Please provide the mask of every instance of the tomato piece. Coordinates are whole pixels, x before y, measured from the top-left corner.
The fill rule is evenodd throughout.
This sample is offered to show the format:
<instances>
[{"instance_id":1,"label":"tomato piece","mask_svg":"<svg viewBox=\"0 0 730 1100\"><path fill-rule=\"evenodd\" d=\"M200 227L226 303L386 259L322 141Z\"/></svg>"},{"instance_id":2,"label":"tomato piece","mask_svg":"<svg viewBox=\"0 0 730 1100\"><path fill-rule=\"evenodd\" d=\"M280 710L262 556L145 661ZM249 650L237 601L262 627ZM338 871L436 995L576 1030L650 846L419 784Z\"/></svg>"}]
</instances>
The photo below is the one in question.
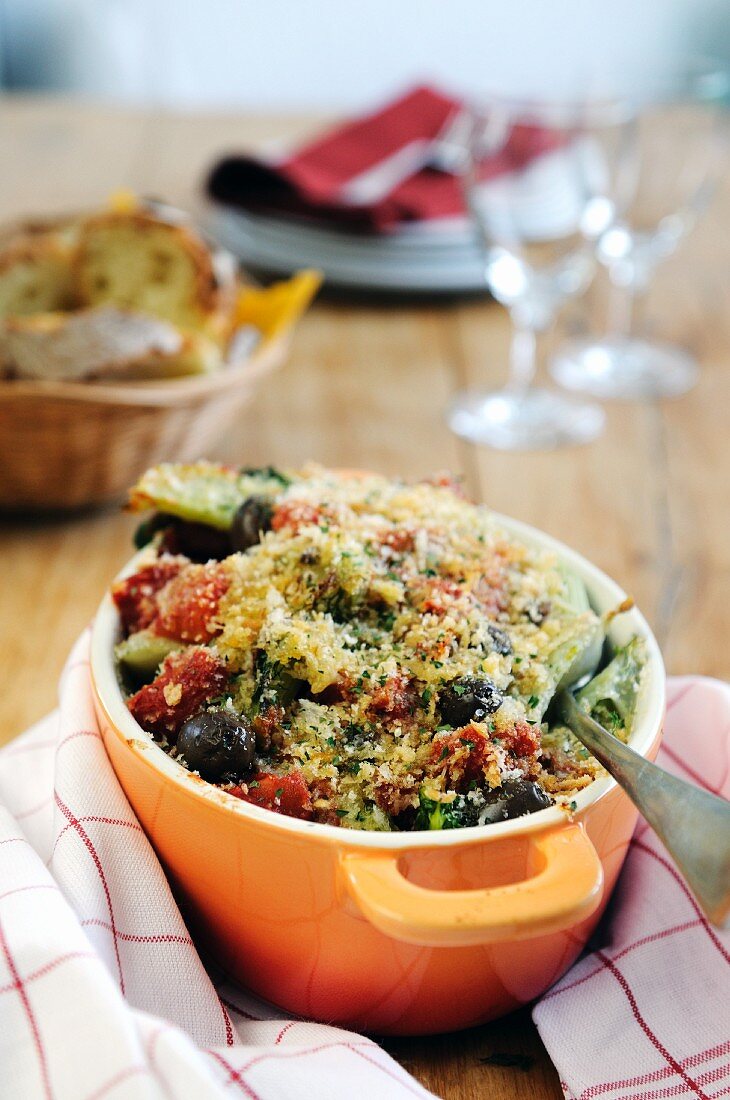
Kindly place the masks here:
<instances>
[{"instance_id":1,"label":"tomato piece","mask_svg":"<svg viewBox=\"0 0 730 1100\"><path fill-rule=\"evenodd\" d=\"M282 706L272 705L262 710L252 719L252 724L256 737L257 747L262 751L268 751L273 744L281 744L282 739L281 732L282 723L285 717L285 711Z\"/></svg>"},{"instance_id":2,"label":"tomato piece","mask_svg":"<svg viewBox=\"0 0 730 1100\"><path fill-rule=\"evenodd\" d=\"M436 736L433 741L427 771L432 776L444 776L445 788L452 788L463 793L473 785L482 786L485 780L492 786L499 785L501 779L494 747L490 738L476 725L470 724L458 730ZM509 729L500 729L498 734L501 745L511 755L520 759L524 767L540 750L540 728L519 720Z\"/></svg>"},{"instance_id":3,"label":"tomato piece","mask_svg":"<svg viewBox=\"0 0 730 1100\"><path fill-rule=\"evenodd\" d=\"M204 564L191 564L176 575L159 594L157 601L158 614L153 624L153 632L182 641L196 643L208 642L220 632L221 628L215 621L222 598L230 587L230 579L226 570L217 561Z\"/></svg>"},{"instance_id":4,"label":"tomato piece","mask_svg":"<svg viewBox=\"0 0 730 1100\"><path fill-rule=\"evenodd\" d=\"M494 619L509 607L509 598L506 589L506 577L500 566L490 565L472 588L472 595L479 604L486 615Z\"/></svg>"},{"instance_id":5,"label":"tomato piece","mask_svg":"<svg viewBox=\"0 0 730 1100\"><path fill-rule=\"evenodd\" d=\"M203 646L190 648L172 653L166 657L156 678L129 698L127 705L136 721L148 732L174 740L183 722L197 712L211 699L222 692L228 685L230 676L225 662Z\"/></svg>"},{"instance_id":6,"label":"tomato piece","mask_svg":"<svg viewBox=\"0 0 730 1100\"><path fill-rule=\"evenodd\" d=\"M117 582L112 588L112 596L119 612L126 635L149 627L158 614L157 595L188 563L186 558L163 555L154 562L144 567L136 573Z\"/></svg>"},{"instance_id":7,"label":"tomato piece","mask_svg":"<svg viewBox=\"0 0 730 1100\"><path fill-rule=\"evenodd\" d=\"M369 705L371 710L392 719L399 720L413 714L417 708L419 697L417 692L411 681L401 674L394 674L387 679L384 684L377 686L372 694Z\"/></svg>"},{"instance_id":8,"label":"tomato piece","mask_svg":"<svg viewBox=\"0 0 730 1100\"><path fill-rule=\"evenodd\" d=\"M397 554L402 554L413 551L415 544L415 535L414 531L404 528L397 528L385 533L380 540L381 545L389 548Z\"/></svg>"},{"instance_id":9,"label":"tomato piece","mask_svg":"<svg viewBox=\"0 0 730 1100\"><path fill-rule=\"evenodd\" d=\"M289 500L281 503L274 509L271 522L272 530L277 531L285 528L290 529L295 533L303 526L317 524L325 517L325 510L307 501Z\"/></svg>"},{"instance_id":10,"label":"tomato piece","mask_svg":"<svg viewBox=\"0 0 730 1100\"><path fill-rule=\"evenodd\" d=\"M424 484L430 485L447 489L460 499L464 500L468 499L465 492L462 479L449 471L440 471L423 481Z\"/></svg>"},{"instance_id":11,"label":"tomato piece","mask_svg":"<svg viewBox=\"0 0 730 1100\"><path fill-rule=\"evenodd\" d=\"M313 693L312 697L317 702L329 706L352 702L354 698L353 684L352 680L347 674L343 674L340 679L324 688L321 692Z\"/></svg>"},{"instance_id":12,"label":"tomato piece","mask_svg":"<svg viewBox=\"0 0 730 1100\"><path fill-rule=\"evenodd\" d=\"M437 614L443 614L447 612L451 604L463 595L463 588L448 578L435 578L430 582L428 593L422 605L422 611Z\"/></svg>"},{"instance_id":13,"label":"tomato piece","mask_svg":"<svg viewBox=\"0 0 730 1100\"><path fill-rule=\"evenodd\" d=\"M523 757L532 756L539 752L541 746L540 727L536 725L532 725L522 720L516 722L511 730L500 732L500 736L507 751L517 757Z\"/></svg>"},{"instance_id":14,"label":"tomato piece","mask_svg":"<svg viewBox=\"0 0 730 1100\"><path fill-rule=\"evenodd\" d=\"M481 783L489 773L494 773L495 763L494 749L490 739L476 726L468 725L456 731L438 736L433 740L431 754L431 765L429 770L446 776L448 786L460 791L467 790L471 782Z\"/></svg>"},{"instance_id":15,"label":"tomato piece","mask_svg":"<svg viewBox=\"0 0 730 1100\"><path fill-rule=\"evenodd\" d=\"M308 820L313 817L313 807L310 793L301 771L295 770L283 776L262 772L257 773L248 783L230 789L229 793L245 801L288 816Z\"/></svg>"},{"instance_id":16,"label":"tomato piece","mask_svg":"<svg viewBox=\"0 0 730 1100\"><path fill-rule=\"evenodd\" d=\"M414 810L418 804L418 779L413 775L402 775L396 780L376 779L375 802L389 817L398 817L409 810Z\"/></svg>"}]
</instances>

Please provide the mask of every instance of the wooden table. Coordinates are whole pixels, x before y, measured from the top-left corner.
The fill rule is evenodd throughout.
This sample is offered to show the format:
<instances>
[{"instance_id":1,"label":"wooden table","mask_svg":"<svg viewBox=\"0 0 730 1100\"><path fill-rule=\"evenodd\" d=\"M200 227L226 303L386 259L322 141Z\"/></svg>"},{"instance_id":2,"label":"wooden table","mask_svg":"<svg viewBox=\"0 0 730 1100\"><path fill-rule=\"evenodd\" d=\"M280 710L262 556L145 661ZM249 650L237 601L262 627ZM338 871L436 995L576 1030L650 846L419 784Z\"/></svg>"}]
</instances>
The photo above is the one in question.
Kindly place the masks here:
<instances>
[{"instance_id":1,"label":"wooden table","mask_svg":"<svg viewBox=\"0 0 730 1100\"><path fill-rule=\"evenodd\" d=\"M509 329L503 310L484 301L381 304L321 300L303 322L288 366L269 380L224 447L225 457L250 464L297 465L312 457L325 464L370 468L417 478L441 467L462 472L472 496L561 537L617 578L635 597L659 635L669 670L730 677L730 647L726 642L730 584L729 412L730 408L730 266L728 262L729 189L725 189L681 254L660 273L651 296L649 323L664 336L692 348L702 363L701 384L684 399L661 405L612 405L605 436L589 447L546 454L505 455L461 444L444 426L443 411L450 394L463 385L497 385L504 377ZM203 172L217 154L271 138L289 138L306 132L316 119L146 113L28 99L6 99L0 107L0 147L4 150L0 218L31 212L61 211L100 203L111 190L123 186L195 209ZM57 677L72 641L89 620L108 581L129 554L132 519L115 511L70 518L3 518L0 539L0 647L0 745L54 706ZM535 1099L561 1096L557 1078L526 1012L466 1034L433 1039L389 1041L389 1050L429 1087L447 1098L506 1097Z\"/></svg>"}]
</instances>

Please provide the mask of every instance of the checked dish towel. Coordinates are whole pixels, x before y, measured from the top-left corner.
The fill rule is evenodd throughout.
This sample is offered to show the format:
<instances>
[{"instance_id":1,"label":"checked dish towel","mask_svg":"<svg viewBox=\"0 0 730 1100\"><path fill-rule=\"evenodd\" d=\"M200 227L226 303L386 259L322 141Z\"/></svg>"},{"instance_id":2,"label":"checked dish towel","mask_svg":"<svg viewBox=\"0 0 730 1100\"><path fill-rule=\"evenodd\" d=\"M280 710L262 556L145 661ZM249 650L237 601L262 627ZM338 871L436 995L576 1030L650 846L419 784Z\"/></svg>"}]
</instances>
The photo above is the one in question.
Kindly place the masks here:
<instances>
[{"instance_id":1,"label":"checked dish towel","mask_svg":"<svg viewBox=\"0 0 730 1100\"><path fill-rule=\"evenodd\" d=\"M640 819L609 910L597 933L594 952L584 957L537 1005L532 1015L559 1073L567 1100L663 1100L682 1096L708 1100L730 1095L730 932L719 932L708 924L666 851L644 821ZM661 767L730 799L730 687L715 680L697 677L670 678L665 736L657 761Z\"/></svg>"},{"instance_id":2,"label":"checked dish towel","mask_svg":"<svg viewBox=\"0 0 730 1100\"><path fill-rule=\"evenodd\" d=\"M62 679L59 710L0 752L0 1093L4 1100L80 1100L243 1096L263 1100L426 1097L430 1095L370 1039L327 1026L289 1019L208 972L191 941L159 865L108 764L93 712L88 675L88 634L73 650ZM730 1093L730 936L710 930L655 838L640 826L608 918L601 927L595 948L535 1008L535 1019L569 1097L581 1098L719 1097ZM672 681L663 763L730 794L730 688L712 681L688 678Z\"/></svg>"}]
</instances>

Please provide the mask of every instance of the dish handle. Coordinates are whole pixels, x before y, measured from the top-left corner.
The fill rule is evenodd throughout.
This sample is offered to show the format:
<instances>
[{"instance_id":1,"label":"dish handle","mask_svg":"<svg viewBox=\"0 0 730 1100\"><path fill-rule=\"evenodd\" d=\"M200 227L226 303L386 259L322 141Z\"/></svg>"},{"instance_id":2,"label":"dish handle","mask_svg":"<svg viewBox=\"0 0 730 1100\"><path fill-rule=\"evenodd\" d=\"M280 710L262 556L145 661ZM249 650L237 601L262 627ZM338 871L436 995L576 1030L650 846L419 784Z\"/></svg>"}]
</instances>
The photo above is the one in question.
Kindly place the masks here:
<instances>
[{"instance_id":1,"label":"dish handle","mask_svg":"<svg viewBox=\"0 0 730 1100\"><path fill-rule=\"evenodd\" d=\"M520 881L490 888L463 890L434 890L414 884L401 873L397 851L347 852L340 859L349 892L364 915L381 932L397 940L424 946L462 946L530 938L565 930L590 916L597 908L603 892L603 869L597 854L582 825L574 823L556 827L531 836L527 877Z\"/></svg>"}]
</instances>

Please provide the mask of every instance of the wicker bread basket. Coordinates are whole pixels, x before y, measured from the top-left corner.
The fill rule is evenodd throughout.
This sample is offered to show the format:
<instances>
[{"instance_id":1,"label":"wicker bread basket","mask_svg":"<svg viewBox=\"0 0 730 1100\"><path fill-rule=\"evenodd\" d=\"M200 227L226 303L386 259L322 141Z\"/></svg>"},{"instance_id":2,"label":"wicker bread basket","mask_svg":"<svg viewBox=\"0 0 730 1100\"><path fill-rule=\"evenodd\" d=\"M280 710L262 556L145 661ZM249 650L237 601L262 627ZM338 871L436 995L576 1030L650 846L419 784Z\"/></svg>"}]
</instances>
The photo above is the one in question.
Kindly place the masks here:
<instances>
[{"instance_id":1,"label":"wicker bread basket","mask_svg":"<svg viewBox=\"0 0 730 1100\"><path fill-rule=\"evenodd\" d=\"M268 290L251 289L244 305L244 320L259 329L263 337L249 358L208 375L153 381L101 383L0 380L0 509L65 510L104 504L119 499L148 466L163 461L186 461L213 450L214 444L224 435L262 377L282 363L289 350L293 325L311 300L321 280L316 272L302 272L291 280Z\"/></svg>"}]
</instances>

